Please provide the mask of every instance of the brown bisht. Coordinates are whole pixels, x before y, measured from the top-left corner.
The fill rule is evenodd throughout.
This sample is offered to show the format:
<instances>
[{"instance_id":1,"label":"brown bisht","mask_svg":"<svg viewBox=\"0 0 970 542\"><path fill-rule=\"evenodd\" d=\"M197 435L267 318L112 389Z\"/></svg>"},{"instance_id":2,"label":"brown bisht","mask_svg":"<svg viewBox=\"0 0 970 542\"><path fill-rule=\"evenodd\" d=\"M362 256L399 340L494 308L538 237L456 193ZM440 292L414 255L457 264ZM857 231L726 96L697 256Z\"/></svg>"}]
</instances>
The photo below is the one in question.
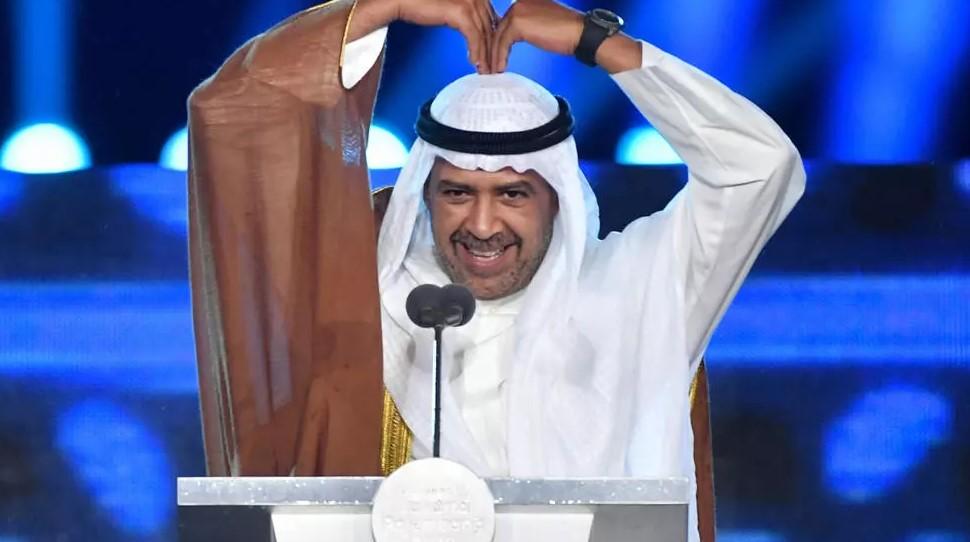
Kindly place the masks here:
<instances>
[{"instance_id":1,"label":"brown bisht","mask_svg":"<svg viewBox=\"0 0 970 542\"><path fill-rule=\"evenodd\" d=\"M381 61L350 91L341 86L340 61L353 1L337 1L300 13L248 42L189 98L190 153L189 192L191 281L206 459L209 475L379 475L383 394L379 304L374 225L365 156L366 140L380 75Z\"/></svg>"}]
</instances>

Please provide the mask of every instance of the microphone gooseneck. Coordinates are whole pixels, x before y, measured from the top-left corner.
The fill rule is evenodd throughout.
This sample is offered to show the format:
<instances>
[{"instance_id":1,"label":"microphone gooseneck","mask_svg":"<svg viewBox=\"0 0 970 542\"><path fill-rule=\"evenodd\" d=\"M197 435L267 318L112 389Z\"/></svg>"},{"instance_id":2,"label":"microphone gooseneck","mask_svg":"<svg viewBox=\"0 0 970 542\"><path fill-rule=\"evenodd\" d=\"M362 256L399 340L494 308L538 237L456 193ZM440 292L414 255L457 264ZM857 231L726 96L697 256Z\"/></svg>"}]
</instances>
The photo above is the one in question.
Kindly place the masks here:
<instances>
[{"instance_id":1,"label":"microphone gooseneck","mask_svg":"<svg viewBox=\"0 0 970 542\"><path fill-rule=\"evenodd\" d=\"M475 311L475 299L469 290L463 286L451 284L444 287L428 284L417 286L408 296L406 302L406 311L410 319L417 325L424 328L433 328L435 344L434 369L434 398L433 457L440 457L441 381L442 334L445 327L456 327L464 325L470 321Z\"/></svg>"},{"instance_id":2,"label":"microphone gooseneck","mask_svg":"<svg viewBox=\"0 0 970 542\"><path fill-rule=\"evenodd\" d=\"M434 326L435 342L434 381L433 412L433 445L432 447L433 457L440 458L441 415L441 408L442 354L442 338L443 326Z\"/></svg>"}]
</instances>

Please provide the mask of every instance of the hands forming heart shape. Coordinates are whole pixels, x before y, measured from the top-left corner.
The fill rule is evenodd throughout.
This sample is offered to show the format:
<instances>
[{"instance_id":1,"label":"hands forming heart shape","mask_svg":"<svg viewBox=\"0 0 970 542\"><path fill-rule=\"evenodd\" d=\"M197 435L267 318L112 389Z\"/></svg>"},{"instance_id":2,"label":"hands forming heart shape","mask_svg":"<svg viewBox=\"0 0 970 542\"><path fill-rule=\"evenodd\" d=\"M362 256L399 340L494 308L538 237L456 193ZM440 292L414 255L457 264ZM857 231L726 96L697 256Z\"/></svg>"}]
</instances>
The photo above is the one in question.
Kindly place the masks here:
<instances>
[{"instance_id":1,"label":"hands forming heart shape","mask_svg":"<svg viewBox=\"0 0 970 542\"><path fill-rule=\"evenodd\" d=\"M362 23L366 26L376 28L398 20L424 26L446 26L460 31L467 43L469 60L480 74L501 73L506 70L511 46L518 42L526 42L546 51L566 55L573 55L583 30L583 13L553 0L516 0L503 16L499 16L490 0L358 0L358 16L364 17L370 24ZM362 29L356 33L365 34L367 29Z\"/></svg>"}]
</instances>

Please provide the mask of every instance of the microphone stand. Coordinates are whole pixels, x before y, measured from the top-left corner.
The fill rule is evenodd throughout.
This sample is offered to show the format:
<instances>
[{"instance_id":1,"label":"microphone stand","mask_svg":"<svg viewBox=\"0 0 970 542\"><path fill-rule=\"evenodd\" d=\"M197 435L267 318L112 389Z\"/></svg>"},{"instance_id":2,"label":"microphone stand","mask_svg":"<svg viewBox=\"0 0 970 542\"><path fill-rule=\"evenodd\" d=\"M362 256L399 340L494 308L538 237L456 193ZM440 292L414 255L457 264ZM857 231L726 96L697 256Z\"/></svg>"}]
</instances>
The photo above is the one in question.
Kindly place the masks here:
<instances>
[{"instance_id":1,"label":"microphone stand","mask_svg":"<svg viewBox=\"0 0 970 542\"><path fill-rule=\"evenodd\" d=\"M440 437L441 415L441 384L442 364L441 360L442 354L442 334L444 327L443 323L434 326L435 353L434 368L434 416L433 439L433 457L440 458Z\"/></svg>"}]
</instances>

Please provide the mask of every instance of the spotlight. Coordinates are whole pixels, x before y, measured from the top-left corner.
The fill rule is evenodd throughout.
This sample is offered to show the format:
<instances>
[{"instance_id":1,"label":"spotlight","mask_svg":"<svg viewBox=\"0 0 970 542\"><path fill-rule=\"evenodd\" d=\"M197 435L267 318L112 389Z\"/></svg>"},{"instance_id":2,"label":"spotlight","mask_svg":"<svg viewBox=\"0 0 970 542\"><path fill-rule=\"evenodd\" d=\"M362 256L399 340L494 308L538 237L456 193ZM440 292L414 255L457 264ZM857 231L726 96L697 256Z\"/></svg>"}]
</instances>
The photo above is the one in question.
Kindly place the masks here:
<instances>
[{"instance_id":1,"label":"spotlight","mask_svg":"<svg viewBox=\"0 0 970 542\"><path fill-rule=\"evenodd\" d=\"M627 165L664 165L683 164L682 160L676 152L662 136L653 127L637 127L628 131L621 137L617 147L616 156L617 163Z\"/></svg>"},{"instance_id":2,"label":"spotlight","mask_svg":"<svg viewBox=\"0 0 970 542\"><path fill-rule=\"evenodd\" d=\"M187 128L182 128L169 137L162 149L159 159L159 165L163 168L180 171L186 171L188 167L188 133Z\"/></svg>"},{"instance_id":3,"label":"spotlight","mask_svg":"<svg viewBox=\"0 0 970 542\"><path fill-rule=\"evenodd\" d=\"M367 162L369 169L393 169L402 167L406 161L408 153L407 149L400 139L387 129L373 123L370 129L366 154Z\"/></svg>"},{"instance_id":4,"label":"spotlight","mask_svg":"<svg viewBox=\"0 0 970 542\"><path fill-rule=\"evenodd\" d=\"M21 173L61 173L90 167L90 158L88 150L82 138L65 126L51 123L38 123L21 128L8 139L0 150L0 168Z\"/></svg>"}]
</instances>

